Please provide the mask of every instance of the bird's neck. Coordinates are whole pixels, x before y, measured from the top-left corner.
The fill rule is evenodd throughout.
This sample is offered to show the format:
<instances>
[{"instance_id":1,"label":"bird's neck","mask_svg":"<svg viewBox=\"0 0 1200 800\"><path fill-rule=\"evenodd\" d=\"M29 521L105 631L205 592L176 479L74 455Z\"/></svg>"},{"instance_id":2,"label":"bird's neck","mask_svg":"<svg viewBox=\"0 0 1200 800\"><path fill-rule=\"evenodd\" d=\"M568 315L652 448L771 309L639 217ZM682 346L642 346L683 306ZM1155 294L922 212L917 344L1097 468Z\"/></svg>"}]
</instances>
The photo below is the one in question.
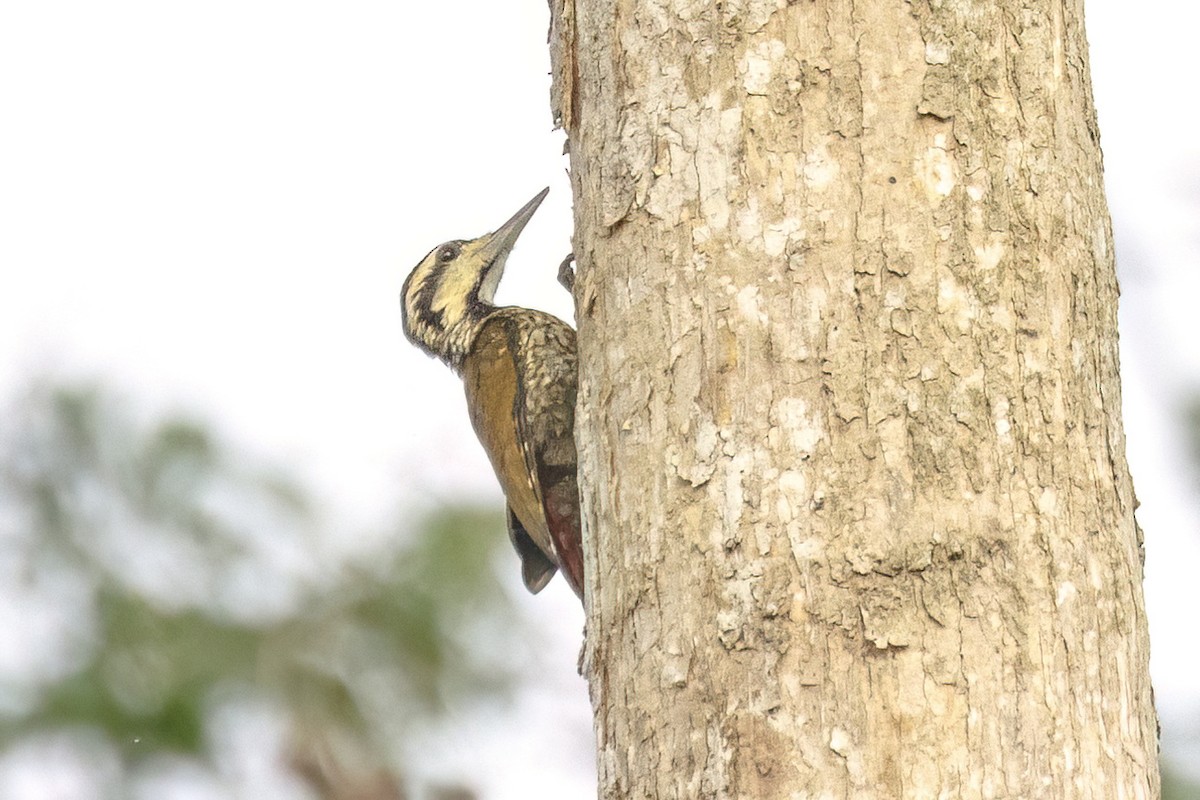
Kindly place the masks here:
<instances>
[{"instance_id":1,"label":"bird's neck","mask_svg":"<svg viewBox=\"0 0 1200 800\"><path fill-rule=\"evenodd\" d=\"M453 323L446 331L443 347L439 349L443 361L457 373L461 373L463 363L481 329L490 315L498 309L490 303L478 300L470 304L465 314Z\"/></svg>"}]
</instances>

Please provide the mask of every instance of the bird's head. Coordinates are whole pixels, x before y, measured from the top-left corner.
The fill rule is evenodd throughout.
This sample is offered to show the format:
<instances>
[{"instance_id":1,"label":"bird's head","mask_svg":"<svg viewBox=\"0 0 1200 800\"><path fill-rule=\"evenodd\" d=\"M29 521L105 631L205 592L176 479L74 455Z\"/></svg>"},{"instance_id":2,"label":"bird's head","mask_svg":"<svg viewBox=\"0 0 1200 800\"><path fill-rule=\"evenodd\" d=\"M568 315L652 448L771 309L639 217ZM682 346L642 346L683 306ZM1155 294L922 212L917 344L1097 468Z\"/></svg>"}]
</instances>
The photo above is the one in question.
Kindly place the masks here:
<instances>
[{"instance_id":1,"label":"bird's head","mask_svg":"<svg viewBox=\"0 0 1200 800\"><path fill-rule=\"evenodd\" d=\"M403 325L406 336L416 345L458 371L484 319L494 308L494 296L503 273L506 260L520 234L548 192L548 187L523 206L514 216L493 232L472 240L452 240L437 246L421 260L404 282L401 295Z\"/></svg>"}]
</instances>

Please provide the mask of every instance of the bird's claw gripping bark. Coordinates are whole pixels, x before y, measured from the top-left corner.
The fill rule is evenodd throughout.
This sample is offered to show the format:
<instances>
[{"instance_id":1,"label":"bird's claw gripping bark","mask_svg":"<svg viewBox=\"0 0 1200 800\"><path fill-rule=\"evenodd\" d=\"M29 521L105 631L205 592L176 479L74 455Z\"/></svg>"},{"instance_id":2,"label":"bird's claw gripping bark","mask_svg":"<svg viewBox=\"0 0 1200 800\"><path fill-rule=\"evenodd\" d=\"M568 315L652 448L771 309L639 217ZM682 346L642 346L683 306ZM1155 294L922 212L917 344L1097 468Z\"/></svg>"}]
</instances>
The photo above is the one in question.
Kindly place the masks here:
<instances>
[{"instance_id":1,"label":"bird's claw gripping bark","mask_svg":"<svg viewBox=\"0 0 1200 800\"><path fill-rule=\"evenodd\" d=\"M575 259L574 253L570 253L563 260L558 267L557 278L560 284L569 292L574 293L575 277L575 271L573 267Z\"/></svg>"}]
</instances>

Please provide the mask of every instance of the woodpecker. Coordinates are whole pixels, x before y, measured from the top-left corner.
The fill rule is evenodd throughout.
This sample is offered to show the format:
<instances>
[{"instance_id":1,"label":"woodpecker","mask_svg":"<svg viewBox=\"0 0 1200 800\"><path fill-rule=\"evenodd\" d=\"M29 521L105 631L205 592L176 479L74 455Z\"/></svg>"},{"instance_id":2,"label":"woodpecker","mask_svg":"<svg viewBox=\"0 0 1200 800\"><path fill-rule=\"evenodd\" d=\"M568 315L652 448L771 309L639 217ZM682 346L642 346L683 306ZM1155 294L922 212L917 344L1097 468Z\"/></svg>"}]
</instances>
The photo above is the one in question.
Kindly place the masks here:
<instances>
[{"instance_id":1,"label":"woodpecker","mask_svg":"<svg viewBox=\"0 0 1200 800\"><path fill-rule=\"evenodd\" d=\"M553 315L522 307L494 305L494 296L514 243L548 192L548 188L539 193L498 229L477 239L448 241L431 250L405 279L400 297L405 335L415 345L446 364L463 379L471 423L488 456L507 501L507 523L510 539L522 562L522 579L530 593L538 593L559 569L580 599L583 595L583 569L576 451L573 435L577 380L576 331Z\"/></svg>"}]
</instances>

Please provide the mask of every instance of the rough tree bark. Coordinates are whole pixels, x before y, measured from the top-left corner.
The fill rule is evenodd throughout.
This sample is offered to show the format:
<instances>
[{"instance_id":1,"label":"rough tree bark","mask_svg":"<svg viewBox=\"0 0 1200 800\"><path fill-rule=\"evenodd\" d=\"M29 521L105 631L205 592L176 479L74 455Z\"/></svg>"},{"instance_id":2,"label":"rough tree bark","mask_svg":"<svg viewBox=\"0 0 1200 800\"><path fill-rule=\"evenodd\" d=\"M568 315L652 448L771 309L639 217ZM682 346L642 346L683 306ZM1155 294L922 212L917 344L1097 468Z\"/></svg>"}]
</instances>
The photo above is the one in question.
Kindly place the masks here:
<instances>
[{"instance_id":1,"label":"rough tree bark","mask_svg":"<svg viewBox=\"0 0 1200 800\"><path fill-rule=\"evenodd\" d=\"M581 376L577 430L589 548L587 675L594 705L602 798L1150 798L1158 795L1156 727L1148 676L1140 543L1121 427L1116 328L1117 292L1080 0L636 0L552 0L553 105L570 139Z\"/></svg>"}]
</instances>

